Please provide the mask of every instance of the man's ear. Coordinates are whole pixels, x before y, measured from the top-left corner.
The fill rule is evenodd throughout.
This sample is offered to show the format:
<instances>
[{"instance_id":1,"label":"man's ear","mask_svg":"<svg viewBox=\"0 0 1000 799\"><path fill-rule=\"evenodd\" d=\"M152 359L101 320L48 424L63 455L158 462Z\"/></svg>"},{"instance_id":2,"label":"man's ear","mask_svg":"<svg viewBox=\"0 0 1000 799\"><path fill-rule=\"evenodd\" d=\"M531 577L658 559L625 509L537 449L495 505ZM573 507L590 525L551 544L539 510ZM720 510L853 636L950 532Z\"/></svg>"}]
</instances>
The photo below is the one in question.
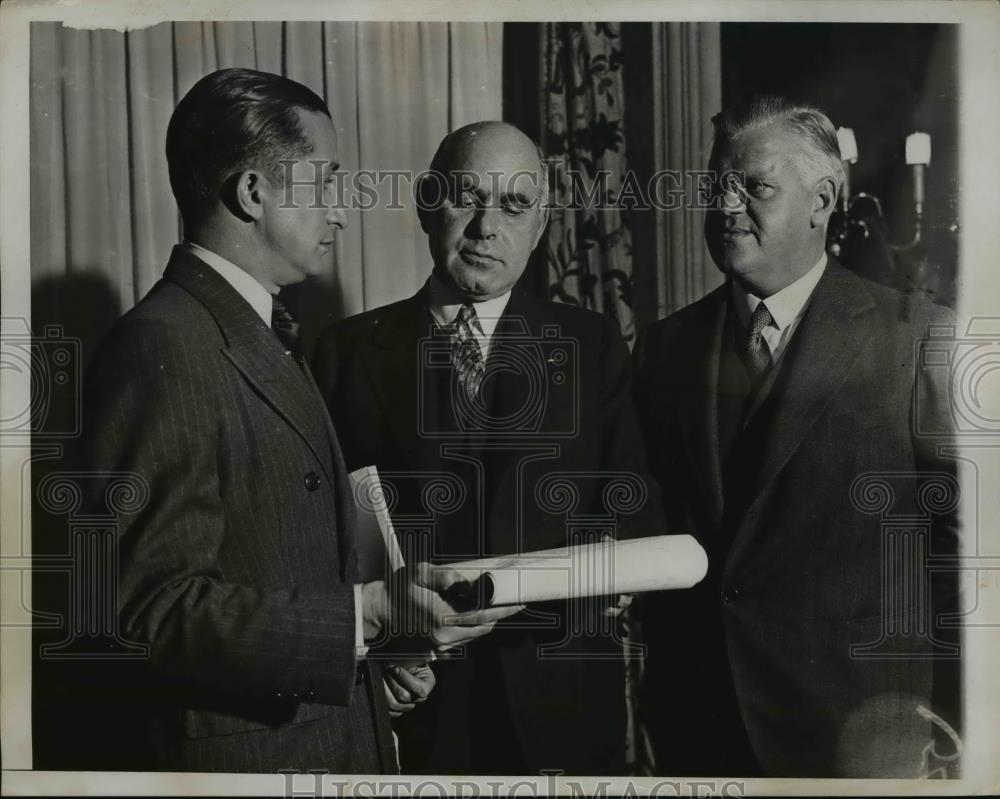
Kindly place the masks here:
<instances>
[{"instance_id":1,"label":"man's ear","mask_svg":"<svg viewBox=\"0 0 1000 799\"><path fill-rule=\"evenodd\" d=\"M232 198L235 208L244 219L251 220L260 219L263 214L263 208L265 196L271 188L269 183L260 172L253 170L247 170L235 176L234 189Z\"/></svg>"},{"instance_id":2,"label":"man's ear","mask_svg":"<svg viewBox=\"0 0 1000 799\"><path fill-rule=\"evenodd\" d=\"M820 179L814 189L811 221L812 227L825 227L835 207L837 198L837 185L832 177L827 176Z\"/></svg>"}]
</instances>

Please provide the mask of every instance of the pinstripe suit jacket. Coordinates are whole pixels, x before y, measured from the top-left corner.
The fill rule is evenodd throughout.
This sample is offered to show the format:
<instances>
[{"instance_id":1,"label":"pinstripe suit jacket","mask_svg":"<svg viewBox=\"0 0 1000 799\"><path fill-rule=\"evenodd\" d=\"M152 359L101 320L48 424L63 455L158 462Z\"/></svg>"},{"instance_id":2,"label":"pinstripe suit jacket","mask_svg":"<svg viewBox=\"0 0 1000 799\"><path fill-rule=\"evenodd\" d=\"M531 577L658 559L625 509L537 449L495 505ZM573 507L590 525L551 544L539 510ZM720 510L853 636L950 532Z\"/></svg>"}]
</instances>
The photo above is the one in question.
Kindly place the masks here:
<instances>
[{"instance_id":1,"label":"pinstripe suit jacket","mask_svg":"<svg viewBox=\"0 0 1000 799\"><path fill-rule=\"evenodd\" d=\"M150 645L150 657L125 688L132 711L128 730L141 741L119 767L214 771L274 771L287 768L369 773L381 771L386 741L378 732L386 713L377 696L357 675L353 586L357 571L352 535L354 512L335 430L309 374L301 370L253 310L225 280L189 252L176 247L162 279L112 330L94 359L85 388L84 466L91 471L134 472L149 486L148 502L120 518L118 601L119 630L126 639Z\"/></svg>"}]
</instances>

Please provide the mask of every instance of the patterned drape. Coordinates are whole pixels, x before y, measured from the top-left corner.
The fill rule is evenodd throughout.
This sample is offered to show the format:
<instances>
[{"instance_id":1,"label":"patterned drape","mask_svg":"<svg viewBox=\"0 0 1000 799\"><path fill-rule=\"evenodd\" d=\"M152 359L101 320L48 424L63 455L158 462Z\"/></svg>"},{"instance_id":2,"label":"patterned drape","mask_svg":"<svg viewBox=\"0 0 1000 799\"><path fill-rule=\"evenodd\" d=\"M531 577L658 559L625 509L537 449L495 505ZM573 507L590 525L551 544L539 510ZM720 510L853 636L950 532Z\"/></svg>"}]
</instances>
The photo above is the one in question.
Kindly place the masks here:
<instances>
[{"instance_id":1,"label":"patterned drape","mask_svg":"<svg viewBox=\"0 0 1000 799\"><path fill-rule=\"evenodd\" d=\"M542 94L542 147L550 161L551 210L546 253L551 298L600 311L616 317L627 342L634 340L635 326L632 309L632 268L631 237L624 214L612 206L619 194L627 167L625 154L623 61L619 23L587 22L564 22L541 24Z\"/></svg>"}]
</instances>

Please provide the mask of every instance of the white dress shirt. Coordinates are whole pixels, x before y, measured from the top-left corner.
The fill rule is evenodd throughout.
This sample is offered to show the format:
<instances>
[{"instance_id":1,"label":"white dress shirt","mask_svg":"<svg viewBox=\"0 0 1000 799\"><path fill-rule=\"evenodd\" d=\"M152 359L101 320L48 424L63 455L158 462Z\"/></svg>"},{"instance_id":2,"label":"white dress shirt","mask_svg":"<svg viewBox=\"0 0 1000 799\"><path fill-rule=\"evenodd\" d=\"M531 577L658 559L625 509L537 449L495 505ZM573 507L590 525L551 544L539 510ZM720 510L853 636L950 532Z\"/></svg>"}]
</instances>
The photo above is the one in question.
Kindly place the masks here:
<instances>
[{"instance_id":1,"label":"white dress shirt","mask_svg":"<svg viewBox=\"0 0 1000 799\"><path fill-rule=\"evenodd\" d=\"M273 298L267 289L243 269L215 253L193 242L185 242L186 248L225 279L255 311L269 328L270 327L273 307ZM364 643L362 593L360 584L356 584L354 588L355 626L355 641L358 658L363 657L368 650Z\"/></svg>"},{"instance_id":2,"label":"white dress shirt","mask_svg":"<svg viewBox=\"0 0 1000 799\"><path fill-rule=\"evenodd\" d=\"M763 300L741 288L735 280L731 281L734 303L742 328L745 332L751 316L759 303L763 302L773 318L771 323L760 332L769 349L773 365L777 365L802 318L808 305L809 300L826 267L827 257L825 251L817 263L806 273L784 288Z\"/></svg>"},{"instance_id":3,"label":"white dress shirt","mask_svg":"<svg viewBox=\"0 0 1000 799\"><path fill-rule=\"evenodd\" d=\"M271 324L273 301L272 296L269 291L245 270L206 248L192 242L185 242L187 249L219 274L224 279L247 301L269 328Z\"/></svg>"},{"instance_id":4,"label":"white dress shirt","mask_svg":"<svg viewBox=\"0 0 1000 799\"><path fill-rule=\"evenodd\" d=\"M454 289L432 274L428 280L428 303L430 312L436 323L444 328L453 324L461 308L467 301ZM472 303L476 312L476 322L473 326L473 333L480 347L484 362L488 356L491 341L499 321L508 303L511 291L489 300Z\"/></svg>"}]
</instances>

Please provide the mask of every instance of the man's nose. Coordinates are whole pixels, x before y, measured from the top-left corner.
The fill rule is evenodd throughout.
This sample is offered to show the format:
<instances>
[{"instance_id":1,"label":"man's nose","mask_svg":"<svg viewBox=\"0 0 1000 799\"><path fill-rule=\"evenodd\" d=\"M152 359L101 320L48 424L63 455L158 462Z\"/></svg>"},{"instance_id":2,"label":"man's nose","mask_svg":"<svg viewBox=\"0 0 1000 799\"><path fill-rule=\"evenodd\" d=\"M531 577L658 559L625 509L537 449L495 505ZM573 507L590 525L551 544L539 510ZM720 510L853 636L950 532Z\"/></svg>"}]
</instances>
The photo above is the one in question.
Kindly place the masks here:
<instances>
[{"instance_id":1,"label":"man's nose","mask_svg":"<svg viewBox=\"0 0 1000 799\"><path fill-rule=\"evenodd\" d=\"M495 237L499 228L501 210L496 208L485 207L477 209L470 223L471 231L477 238L490 239Z\"/></svg>"},{"instance_id":2,"label":"man's nose","mask_svg":"<svg viewBox=\"0 0 1000 799\"><path fill-rule=\"evenodd\" d=\"M730 215L736 215L744 213L746 210L745 198L743 193L738 187L728 186L723 186L720 191L719 198L719 210L724 213Z\"/></svg>"},{"instance_id":3,"label":"man's nose","mask_svg":"<svg viewBox=\"0 0 1000 799\"><path fill-rule=\"evenodd\" d=\"M346 216L344 210L338 203L335 203L327 208L326 224L336 227L339 230L343 230L346 225Z\"/></svg>"}]
</instances>

